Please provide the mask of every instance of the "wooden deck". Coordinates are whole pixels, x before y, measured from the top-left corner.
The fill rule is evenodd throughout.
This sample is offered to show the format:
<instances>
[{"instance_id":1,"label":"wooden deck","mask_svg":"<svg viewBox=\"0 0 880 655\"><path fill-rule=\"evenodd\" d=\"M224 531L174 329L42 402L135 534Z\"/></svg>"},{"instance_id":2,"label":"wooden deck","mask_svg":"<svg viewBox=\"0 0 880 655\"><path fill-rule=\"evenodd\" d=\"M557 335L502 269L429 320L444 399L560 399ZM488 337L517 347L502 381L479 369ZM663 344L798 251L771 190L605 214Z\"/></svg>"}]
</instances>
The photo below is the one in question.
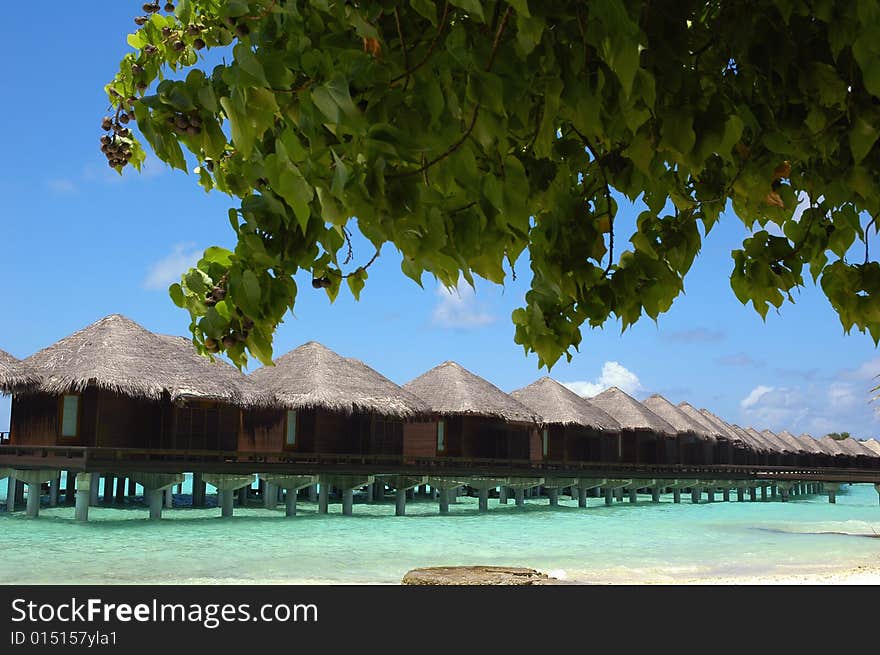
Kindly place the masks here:
<instances>
[{"instance_id":1,"label":"wooden deck","mask_svg":"<svg viewBox=\"0 0 880 655\"><path fill-rule=\"evenodd\" d=\"M181 472L327 474L395 474L449 476L514 476L649 479L661 478L777 481L790 480L826 482L860 482L880 484L880 468L869 469L744 465L628 464L622 463L543 461L448 457L405 457L401 455L371 455L327 453L276 453L237 451L144 449L59 446L21 446L0 444L0 466L22 469L63 469L78 472Z\"/></svg>"}]
</instances>

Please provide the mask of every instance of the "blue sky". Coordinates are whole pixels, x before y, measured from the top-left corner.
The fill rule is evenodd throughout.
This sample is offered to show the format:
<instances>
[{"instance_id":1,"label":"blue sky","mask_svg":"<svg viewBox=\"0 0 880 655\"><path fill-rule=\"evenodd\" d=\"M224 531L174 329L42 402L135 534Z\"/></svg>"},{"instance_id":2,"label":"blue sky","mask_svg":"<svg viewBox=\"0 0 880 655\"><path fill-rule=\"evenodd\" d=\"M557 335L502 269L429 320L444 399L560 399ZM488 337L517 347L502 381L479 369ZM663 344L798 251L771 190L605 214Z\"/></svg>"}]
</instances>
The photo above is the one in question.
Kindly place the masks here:
<instances>
[{"instance_id":1,"label":"blue sky","mask_svg":"<svg viewBox=\"0 0 880 655\"><path fill-rule=\"evenodd\" d=\"M109 313L122 313L157 332L185 334L189 317L168 299L166 288L209 245L233 246L225 212L233 201L219 194L205 195L194 179L150 159L141 175L128 170L122 178L108 168L98 148L99 124L107 105L102 88L127 48L125 41L140 2L101 3L100 20L70 22L66 11L46 12L28 4L22 11L36 14L1 24L0 53L4 79L4 102L0 104L4 160L0 186L3 202L0 212L0 279L5 281L0 302L0 347L21 358ZM614 383L642 398L656 391L676 402L684 399L743 425L819 435L844 429L864 438L880 433L877 404L869 404L872 377L880 372L880 355L866 334L845 335L827 300L811 283L797 295L797 303L762 318L738 302L729 287L730 254L747 232L735 216L727 215L711 233L686 282L686 292L657 324L647 318L622 335L618 323L585 332L580 354L554 367L552 376L588 394ZM518 280L502 289L487 282L451 295L426 278L424 291L400 273L397 251L386 245L358 304L344 290L333 306L302 277L296 315L287 318L275 337L277 355L313 338L347 356L360 358L400 384L451 358L510 392L545 373L514 342L510 312L520 304L530 278L525 257L517 265ZM0 431L9 424L9 400L0 399ZM362 242L355 243L355 259L365 262L373 252Z\"/></svg>"}]
</instances>

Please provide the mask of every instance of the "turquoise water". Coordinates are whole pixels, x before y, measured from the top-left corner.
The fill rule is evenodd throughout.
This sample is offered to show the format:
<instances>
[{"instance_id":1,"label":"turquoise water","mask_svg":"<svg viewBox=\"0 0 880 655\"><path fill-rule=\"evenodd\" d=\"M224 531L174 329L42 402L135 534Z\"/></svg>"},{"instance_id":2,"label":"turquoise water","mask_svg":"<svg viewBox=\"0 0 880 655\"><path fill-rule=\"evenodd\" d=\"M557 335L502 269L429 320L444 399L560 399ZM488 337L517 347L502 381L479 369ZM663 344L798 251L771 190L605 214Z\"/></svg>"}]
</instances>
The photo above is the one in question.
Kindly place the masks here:
<instances>
[{"instance_id":1,"label":"turquoise water","mask_svg":"<svg viewBox=\"0 0 880 655\"><path fill-rule=\"evenodd\" d=\"M589 498L586 510L564 495L558 508L549 508L547 498L527 499L525 508L490 500L489 514L477 514L477 498L461 497L448 516L439 516L437 503L423 498L407 502L407 517L395 517L393 499L377 504L355 503L353 517L343 517L339 503L330 505L330 515L318 516L312 503L299 501L297 518L285 518L282 504L275 510L236 507L233 519L220 519L218 508L165 510L162 522L149 522L145 507L91 508L87 525L73 522L73 507L42 508L39 519L28 519L23 511L0 514L0 583L397 583L406 571L417 566L472 564L518 565L538 568L571 580L607 582L659 582L708 577L746 576L810 571L880 564L880 539L860 537L880 532L880 504L872 485L843 486L835 506L823 496L811 496L788 501L720 502L692 505L685 493L677 506L668 494L658 506L642 495L636 506L624 501L607 508L601 498Z\"/></svg>"}]
</instances>

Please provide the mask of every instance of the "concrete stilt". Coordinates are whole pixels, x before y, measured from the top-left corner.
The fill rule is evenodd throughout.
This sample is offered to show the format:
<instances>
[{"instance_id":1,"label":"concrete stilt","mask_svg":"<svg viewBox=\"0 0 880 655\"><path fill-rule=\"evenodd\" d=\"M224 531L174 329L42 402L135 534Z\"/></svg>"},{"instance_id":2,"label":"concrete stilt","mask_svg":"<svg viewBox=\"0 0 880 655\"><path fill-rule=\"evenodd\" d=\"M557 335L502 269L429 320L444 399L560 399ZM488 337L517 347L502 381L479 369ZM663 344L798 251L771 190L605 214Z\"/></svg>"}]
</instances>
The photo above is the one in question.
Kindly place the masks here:
<instances>
[{"instance_id":1,"label":"concrete stilt","mask_svg":"<svg viewBox=\"0 0 880 655\"><path fill-rule=\"evenodd\" d=\"M90 486L90 506L97 506L99 501L100 473L92 473L92 482Z\"/></svg>"},{"instance_id":2,"label":"concrete stilt","mask_svg":"<svg viewBox=\"0 0 880 655\"><path fill-rule=\"evenodd\" d=\"M395 516L404 516L406 508L406 489L402 488L395 489Z\"/></svg>"},{"instance_id":3,"label":"concrete stilt","mask_svg":"<svg viewBox=\"0 0 880 655\"><path fill-rule=\"evenodd\" d=\"M711 487L706 489L707 497L707 501L711 503L715 501L715 489Z\"/></svg>"},{"instance_id":4,"label":"concrete stilt","mask_svg":"<svg viewBox=\"0 0 880 655\"><path fill-rule=\"evenodd\" d=\"M488 512L488 488L480 488L478 495L479 496L478 509L479 512Z\"/></svg>"},{"instance_id":5,"label":"concrete stilt","mask_svg":"<svg viewBox=\"0 0 880 655\"><path fill-rule=\"evenodd\" d=\"M623 488L619 488L615 490L615 495L616 499L619 503L623 501Z\"/></svg>"},{"instance_id":6,"label":"concrete stilt","mask_svg":"<svg viewBox=\"0 0 880 655\"><path fill-rule=\"evenodd\" d=\"M218 492L219 498L219 503L221 507L221 517L228 518L233 516L233 511L234 489L225 489Z\"/></svg>"},{"instance_id":7,"label":"concrete stilt","mask_svg":"<svg viewBox=\"0 0 880 655\"><path fill-rule=\"evenodd\" d=\"M660 501L660 495L661 491L660 487L653 487L651 491L652 491L652 502L655 503L659 503Z\"/></svg>"},{"instance_id":8,"label":"concrete stilt","mask_svg":"<svg viewBox=\"0 0 880 655\"><path fill-rule=\"evenodd\" d=\"M88 519L88 514L90 502L90 493L91 475L87 473L77 473L75 480L75 520L79 522L86 522Z\"/></svg>"},{"instance_id":9,"label":"concrete stilt","mask_svg":"<svg viewBox=\"0 0 880 655\"><path fill-rule=\"evenodd\" d=\"M696 504L700 502L701 488L699 487L691 487L691 499L692 503Z\"/></svg>"},{"instance_id":10,"label":"concrete stilt","mask_svg":"<svg viewBox=\"0 0 880 655\"><path fill-rule=\"evenodd\" d=\"M581 509L587 507L587 489L580 487L578 489L578 505Z\"/></svg>"},{"instance_id":11,"label":"concrete stilt","mask_svg":"<svg viewBox=\"0 0 880 655\"><path fill-rule=\"evenodd\" d=\"M115 477L113 474L105 474L104 478L103 499L103 504L108 505L112 505L113 501L113 484Z\"/></svg>"},{"instance_id":12,"label":"concrete stilt","mask_svg":"<svg viewBox=\"0 0 880 655\"><path fill-rule=\"evenodd\" d=\"M371 484L366 486L366 503L374 503L374 493L375 485Z\"/></svg>"},{"instance_id":13,"label":"concrete stilt","mask_svg":"<svg viewBox=\"0 0 880 655\"><path fill-rule=\"evenodd\" d=\"M205 490L202 475L200 472L192 472L192 482L191 505L194 508L199 507L203 507L204 505Z\"/></svg>"},{"instance_id":14,"label":"concrete stilt","mask_svg":"<svg viewBox=\"0 0 880 655\"><path fill-rule=\"evenodd\" d=\"M128 477L127 484L127 495L130 499L137 495L136 490L137 492L137 483L132 479Z\"/></svg>"},{"instance_id":15,"label":"concrete stilt","mask_svg":"<svg viewBox=\"0 0 880 655\"><path fill-rule=\"evenodd\" d=\"M39 513L41 492L40 483L32 483L27 485L27 516L34 518L38 517Z\"/></svg>"},{"instance_id":16,"label":"concrete stilt","mask_svg":"<svg viewBox=\"0 0 880 655\"><path fill-rule=\"evenodd\" d=\"M737 502L744 502L745 498L745 489L741 487L738 487L736 491L737 493Z\"/></svg>"},{"instance_id":17,"label":"concrete stilt","mask_svg":"<svg viewBox=\"0 0 880 655\"><path fill-rule=\"evenodd\" d=\"M342 511L343 515L347 516L351 516L353 512L353 489L349 488L343 490L342 495Z\"/></svg>"},{"instance_id":18,"label":"concrete stilt","mask_svg":"<svg viewBox=\"0 0 880 655\"><path fill-rule=\"evenodd\" d=\"M506 486L503 485L499 487L499 504L508 504L508 490Z\"/></svg>"},{"instance_id":19,"label":"concrete stilt","mask_svg":"<svg viewBox=\"0 0 880 655\"><path fill-rule=\"evenodd\" d=\"M749 488L749 498L750 502L756 502L757 498L757 488L753 486Z\"/></svg>"},{"instance_id":20,"label":"concrete stilt","mask_svg":"<svg viewBox=\"0 0 880 655\"><path fill-rule=\"evenodd\" d=\"M760 485L760 492L761 500L763 501L767 499L767 489L766 485Z\"/></svg>"},{"instance_id":21,"label":"concrete stilt","mask_svg":"<svg viewBox=\"0 0 880 655\"><path fill-rule=\"evenodd\" d=\"M157 520L161 518L163 502L163 494L162 490L154 489L145 489L145 495L146 495L149 508L149 516L151 520Z\"/></svg>"},{"instance_id":22,"label":"concrete stilt","mask_svg":"<svg viewBox=\"0 0 880 655\"><path fill-rule=\"evenodd\" d=\"M269 481L264 481L263 490L263 503L265 509L272 509L275 507L277 500L277 487Z\"/></svg>"},{"instance_id":23,"label":"concrete stilt","mask_svg":"<svg viewBox=\"0 0 880 655\"><path fill-rule=\"evenodd\" d=\"M612 505L613 501L614 490L609 488L604 489L604 497L605 505Z\"/></svg>"},{"instance_id":24,"label":"concrete stilt","mask_svg":"<svg viewBox=\"0 0 880 655\"><path fill-rule=\"evenodd\" d=\"M676 486L673 490L673 503L678 504L680 504L681 500L681 489L677 487Z\"/></svg>"},{"instance_id":25,"label":"concrete stilt","mask_svg":"<svg viewBox=\"0 0 880 655\"><path fill-rule=\"evenodd\" d=\"M64 482L64 503L68 505L74 503L76 494L75 485L75 474L70 470L66 470Z\"/></svg>"},{"instance_id":26,"label":"concrete stilt","mask_svg":"<svg viewBox=\"0 0 880 655\"><path fill-rule=\"evenodd\" d=\"M60 472L54 479L50 481L49 496L49 507L55 507L58 505L58 501L60 482Z\"/></svg>"},{"instance_id":27,"label":"concrete stilt","mask_svg":"<svg viewBox=\"0 0 880 655\"><path fill-rule=\"evenodd\" d=\"M840 488L840 483L826 482L824 484L824 488L827 494L829 499L829 503L836 504L836 495Z\"/></svg>"},{"instance_id":28,"label":"concrete stilt","mask_svg":"<svg viewBox=\"0 0 880 655\"><path fill-rule=\"evenodd\" d=\"M167 509L173 509L173 487L169 487L164 490L164 507Z\"/></svg>"},{"instance_id":29,"label":"concrete stilt","mask_svg":"<svg viewBox=\"0 0 880 655\"><path fill-rule=\"evenodd\" d=\"M634 488L629 490L628 498L630 503L636 503L637 501L637 489Z\"/></svg>"},{"instance_id":30,"label":"concrete stilt","mask_svg":"<svg viewBox=\"0 0 880 655\"><path fill-rule=\"evenodd\" d=\"M308 489L308 501L314 503L318 502L318 490L317 485L311 485Z\"/></svg>"},{"instance_id":31,"label":"concrete stilt","mask_svg":"<svg viewBox=\"0 0 880 655\"><path fill-rule=\"evenodd\" d=\"M550 488L546 491L548 492L549 504L551 506L558 506L558 494L559 490L556 488Z\"/></svg>"},{"instance_id":32,"label":"concrete stilt","mask_svg":"<svg viewBox=\"0 0 880 655\"><path fill-rule=\"evenodd\" d=\"M778 495L777 485L773 484L775 485L771 485L771 497L772 499L776 499Z\"/></svg>"},{"instance_id":33,"label":"concrete stilt","mask_svg":"<svg viewBox=\"0 0 880 655\"><path fill-rule=\"evenodd\" d=\"M449 514L449 497L452 491L448 489L439 489L439 510L440 514Z\"/></svg>"},{"instance_id":34,"label":"concrete stilt","mask_svg":"<svg viewBox=\"0 0 880 655\"><path fill-rule=\"evenodd\" d=\"M329 485L323 483L319 485L318 506L318 514L327 514L329 506Z\"/></svg>"},{"instance_id":35,"label":"concrete stilt","mask_svg":"<svg viewBox=\"0 0 880 655\"><path fill-rule=\"evenodd\" d=\"M722 490L722 496L723 502L730 502L730 489L726 487L725 486Z\"/></svg>"},{"instance_id":36,"label":"concrete stilt","mask_svg":"<svg viewBox=\"0 0 880 655\"><path fill-rule=\"evenodd\" d=\"M297 491L295 490L287 490L285 501L285 515L288 517L292 517L296 515Z\"/></svg>"},{"instance_id":37,"label":"concrete stilt","mask_svg":"<svg viewBox=\"0 0 880 655\"><path fill-rule=\"evenodd\" d=\"M126 483L126 476L119 476L116 481L115 498L115 502L120 505L124 503L125 499Z\"/></svg>"},{"instance_id":38,"label":"concrete stilt","mask_svg":"<svg viewBox=\"0 0 880 655\"><path fill-rule=\"evenodd\" d=\"M516 506L520 506L520 507L524 506L525 493L525 489L519 488L514 489L515 497L515 502Z\"/></svg>"},{"instance_id":39,"label":"concrete stilt","mask_svg":"<svg viewBox=\"0 0 880 655\"><path fill-rule=\"evenodd\" d=\"M242 487L238 490L238 505L241 507L247 507L248 501L249 491L250 487L246 486Z\"/></svg>"}]
</instances>

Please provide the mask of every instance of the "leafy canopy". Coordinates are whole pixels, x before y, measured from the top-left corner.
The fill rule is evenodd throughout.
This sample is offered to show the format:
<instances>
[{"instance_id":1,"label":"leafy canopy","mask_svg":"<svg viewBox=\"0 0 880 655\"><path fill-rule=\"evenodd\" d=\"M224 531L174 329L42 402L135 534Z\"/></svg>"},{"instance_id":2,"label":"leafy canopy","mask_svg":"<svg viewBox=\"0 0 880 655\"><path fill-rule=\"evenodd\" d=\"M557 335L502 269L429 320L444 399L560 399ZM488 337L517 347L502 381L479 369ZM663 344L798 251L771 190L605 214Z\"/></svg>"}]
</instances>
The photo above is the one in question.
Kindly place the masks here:
<instances>
[{"instance_id":1,"label":"leafy canopy","mask_svg":"<svg viewBox=\"0 0 880 655\"><path fill-rule=\"evenodd\" d=\"M240 366L251 356L270 362L273 332L297 296L294 274L303 268L333 301L343 284L357 298L377 255L398 249L403 273L420 284L426 272L449 286L478 276L502 284L517 258L526 251L532 276L524 307L514 310L515 340L549 367L581 342L581 326L599 326L616 316L625 329L644 315L655 319L672 305L703 241L727 205L751 232L732 256L731 286L738 299L765 316L770 306L778 308L809 275L820 284L847 332L854 326L880 340L880 267L867 250L880 202L880 4L875 0L756 0L752 2L677 0L408 0L179 0L170 14L149 3L115 78L105 87L117 114L109 118L121 146L108 145L111 166L141 165L144 139L159 158L182 171L194 160L198 184L237 199L227 218L238 238L234 251L214 247L169 290L174 303L189 311L194 342L204 352L224 351ZM633 234L615 234L616 196L636 203L640 211ZM376 249L352 258L350 234L356 228ZM844 258L857 240L865 244L865 260ZM200 53L213 50L222 64L209 68ZM118 130L120 118L135 120L136 130Z\"/></svg>"}]
</instances>

